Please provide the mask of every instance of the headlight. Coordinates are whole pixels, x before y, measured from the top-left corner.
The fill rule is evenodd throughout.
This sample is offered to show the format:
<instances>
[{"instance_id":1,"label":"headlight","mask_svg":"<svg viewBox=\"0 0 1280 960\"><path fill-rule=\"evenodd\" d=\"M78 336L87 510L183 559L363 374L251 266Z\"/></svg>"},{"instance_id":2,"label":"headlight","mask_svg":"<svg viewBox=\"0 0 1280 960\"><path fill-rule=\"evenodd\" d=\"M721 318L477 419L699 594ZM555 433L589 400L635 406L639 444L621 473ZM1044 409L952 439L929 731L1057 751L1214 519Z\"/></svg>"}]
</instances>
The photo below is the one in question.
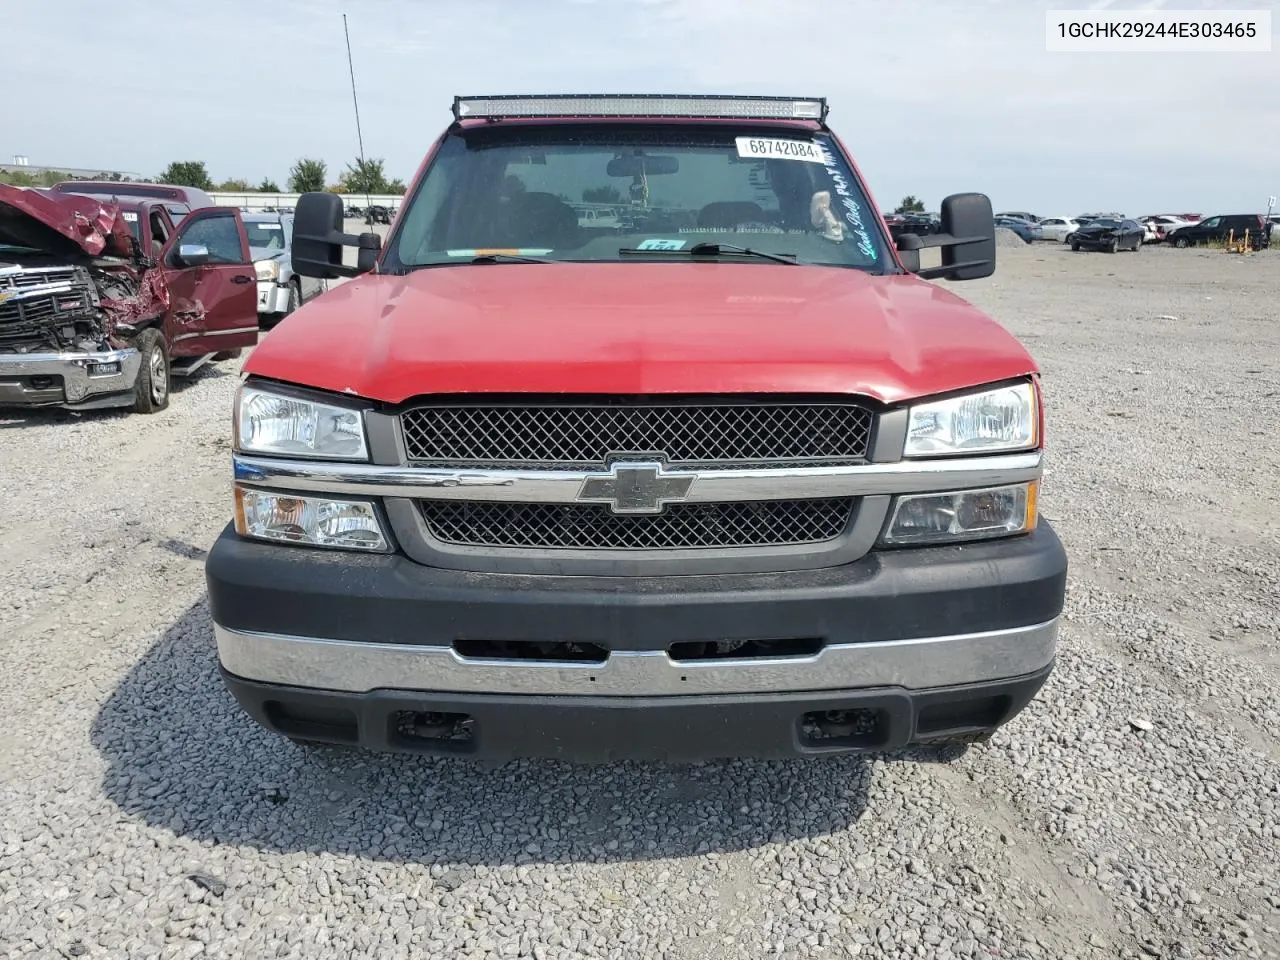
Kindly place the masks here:
<instances>
[{"instance_id":1,"label":"headlight","mask_svg":"<svg viewBox=\"0 0 1280 960\"><path fill-rule=\"evenodd\" d=\"M245 453L354 460L368 460L368 452L362 412L356 409L271 392L245 385L238 394L234 419L234 449Z\"/></svg>"},{"instance_id":2,"label":"headlight","mask_svg":"<svg viewBox=\"0 0 1280 960\"><path fill-rule=\"evenodd\" d=\"M908 429L904 457L924 457L1022 450L1037 447L1039 413L1035 388L1031 381L916 405L910 408Z\"/></svg>"},{"instance_id":3,"label":"headlight","mask_svg":"<svg viewBox=\"0 0 1280 960\"><path fill-rule=\"evenodd\" d=\"M881 539L883 545L896 545L946 543L1006 536L1029 532L1036 527L1038 482L1032 481L1024 484L947 493L903 496L897 498L890 521Z\"/></svg>"},{"instance_id":4,"label":"headlight","mask_svg":"<svg viewBox=\"0 0 1280 960\"><path fill-rule=\"evenodd\" d=\"M328 547L380 552L388 551L388 542L373 504L369 501L325 499L259 491L236 486L235 530L242 536L309 546Z\"/></svg>"},{"instance_id":5,"label":"headlight","mask_svg":"<svg viewBox=\"0 0 1280 960\"><path fill-rule=\"evenodd\" d=\"M274 281L278 280L280 273L280 266L278 261L274 259L257 261L254 263L256 278L262 281Z\"/></svg>"}]
</instances>

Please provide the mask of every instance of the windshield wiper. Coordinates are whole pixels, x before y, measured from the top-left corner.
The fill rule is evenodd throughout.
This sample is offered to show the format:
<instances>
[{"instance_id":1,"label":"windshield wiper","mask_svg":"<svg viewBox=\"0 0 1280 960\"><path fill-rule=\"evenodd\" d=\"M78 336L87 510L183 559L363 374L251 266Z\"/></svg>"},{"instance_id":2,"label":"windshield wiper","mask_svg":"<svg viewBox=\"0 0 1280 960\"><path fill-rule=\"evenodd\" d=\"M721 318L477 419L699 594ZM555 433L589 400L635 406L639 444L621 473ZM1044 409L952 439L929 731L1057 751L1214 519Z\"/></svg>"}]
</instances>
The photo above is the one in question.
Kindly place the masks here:
<instances>
[{"instance_id":1,"label":"windshield wiper","mask_svg":"<svg viewBox=\"0 0 1280 960\"><path fill-rule=\"evenodd\" d=\"M553 263L557 261L548 258L510 254L495 253L480 255L473 258L468 262L475 264L508 263Z\"/></svg>"},{"instance_id":2,"label":"windshield wiper","mask_svg":"<svg viewBox=\"0 0 1280 960\"><path fill-rule=\"evenodd\" d=\"M687 249L668 249L622 248L617 252L621 255L678 255L711 256L729 253L758 257L789 265L799 265L795 253L773 253L730 244L711 242L700 242Z\"/></svg>"}]
</instances>

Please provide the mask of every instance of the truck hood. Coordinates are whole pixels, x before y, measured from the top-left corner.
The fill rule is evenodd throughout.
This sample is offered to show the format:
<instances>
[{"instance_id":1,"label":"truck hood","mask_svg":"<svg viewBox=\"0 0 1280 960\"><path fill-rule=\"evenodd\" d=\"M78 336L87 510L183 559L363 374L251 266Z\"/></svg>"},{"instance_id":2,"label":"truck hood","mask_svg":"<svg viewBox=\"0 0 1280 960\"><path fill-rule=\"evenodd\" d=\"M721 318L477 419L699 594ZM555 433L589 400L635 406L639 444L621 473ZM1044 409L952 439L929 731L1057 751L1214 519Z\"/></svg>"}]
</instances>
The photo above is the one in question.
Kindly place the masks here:
<instances>
[{"instance_id":1,"label":"truck hood","mask_svg":"<svg viewBox=\"0 0 1280 960\"><path fill-rule=\"evenodd\" d=\"M972 305L939 286L908 275L874 276L853 269L748 263L633 263L617 264L502 264L431 267L400 276L366 275L336 288L288 317L263 339L245 366L247 373L394 404L418 395L450 393L860 393L890 403L1035 372L1034 360L1008 332Z\"/></svg>"},{"instance_id":2,"label":"truck hood","mask_svg":"<svg viewBox=\"0 0 1280 960\"><path fill-rule=\"evenodd\" d=\"M33 188L22 188L0 183L0 243L33 248L54 257L73 258L84 255L97 256L104 254L126 257L132 256L132 235L117 205L78 195L55 193Z\"/></svg>"}]
</instances>

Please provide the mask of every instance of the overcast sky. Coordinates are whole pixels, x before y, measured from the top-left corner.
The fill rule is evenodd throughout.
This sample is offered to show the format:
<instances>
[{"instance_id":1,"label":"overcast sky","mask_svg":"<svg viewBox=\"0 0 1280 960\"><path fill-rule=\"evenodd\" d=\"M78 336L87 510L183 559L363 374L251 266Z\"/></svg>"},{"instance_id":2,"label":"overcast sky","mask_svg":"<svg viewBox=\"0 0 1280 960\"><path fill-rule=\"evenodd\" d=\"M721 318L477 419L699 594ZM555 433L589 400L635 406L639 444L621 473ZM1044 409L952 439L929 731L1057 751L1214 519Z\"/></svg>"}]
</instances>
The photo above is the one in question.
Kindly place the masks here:
<instances>
[{"instance_id":1,"label":"overcast sky","mask_svg":"<svg viewBox=\"0 0 1280 960\"><path fill-rule=\"evenodd\" d=\"M365 0L219 0L202 8L124 0L44 0L6 5L3 21L7 107L0 128L0 160L25 153L33 164L132 170L152 176L174 159L205 160L214 179L271 177L282 183L299 155L325 159L332 178L357 152L341 14L348 14L367 156L385 158L389 175L409 179L432 139L448 124L453 94L568 92L711 92L827 96L831 123L852 150L881 208L891 208L905 193L917 194L933 209L949 191L988 192L997 209L1026 209L1044 216L1090 210L1231 212L1261 209L1280 188L1280 39L1270 53L1090 54L1046 53L1044 13L1049 9L1267 9L1255 0L1212 2L973 0Z\"/></svg>"}]
</instances>

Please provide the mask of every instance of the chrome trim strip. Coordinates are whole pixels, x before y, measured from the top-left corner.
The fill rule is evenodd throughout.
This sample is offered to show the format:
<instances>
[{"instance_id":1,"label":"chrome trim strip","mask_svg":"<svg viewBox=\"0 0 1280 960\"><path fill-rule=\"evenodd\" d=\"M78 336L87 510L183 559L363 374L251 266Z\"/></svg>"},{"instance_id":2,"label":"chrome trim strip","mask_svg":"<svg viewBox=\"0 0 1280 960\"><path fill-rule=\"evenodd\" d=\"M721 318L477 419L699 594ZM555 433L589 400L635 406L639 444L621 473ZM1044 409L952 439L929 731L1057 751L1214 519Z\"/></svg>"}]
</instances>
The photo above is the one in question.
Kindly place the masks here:
<instances>
[{"instance_id":1,"label":"chrome trim strip","mask_svg":"<svg viewBox=\"0 0 1280 960\"><path fill-rule=\"evenodd\" d=\"M256 325L243 327L218 330L199 331L184 333L173 337L173 342L176 342L197 337L207 337L229 335L258 331L260 327Z\"/></svg>"},{"instance_id":2,"label":"chrome trim strip","mask_svg":"<svg viewBox=\"0 0 1280 960\"><path fill-rule=\"evenodd\" d=\"M698 471L696 481L682 502L703 503L768 499L796 499L936 492L1020 483L1040 478L1043 469L1040 451L975 458L905 461L845 466ZM601 473L595 471L459 470L291 460L237 454L232 458L237 482L261 487L390 497L549 503L575 503L585 480Z\"/></svg>"},{"instance_id":3,"label":"chrome trim strip","mask_svg":"<svg viewBox=\"0 0 1280 960\"><path fill-rule=\"evenodd\" d=\"M362 692L380 689L504 694L610 696L767 693L894 686L916 689L990 681L1031 673L1053 662L1058 630L1057 620L1001 631L878 642L835 644L809 657L683 662L672 661L665 651L613 651L605 663L581 663L466 659L449 647L367 643L230 630L214 624L220 662L231 674L254 681L317 689Z\"/></svg>"},{"instance_id":4,"label":"chrome trim strip","mask_svg":"<svg viewBox=\"0 0 1280 960\"><path fill-rule=\"evenodd\" d=\"M139 355L134 347L89 352L79 351L13 354L0 355L0 363L9 371L17 373L25 372L25 368L42 364L59 363L82 367L97 364L128 361Z\"/></svg>"}]
</instances>

